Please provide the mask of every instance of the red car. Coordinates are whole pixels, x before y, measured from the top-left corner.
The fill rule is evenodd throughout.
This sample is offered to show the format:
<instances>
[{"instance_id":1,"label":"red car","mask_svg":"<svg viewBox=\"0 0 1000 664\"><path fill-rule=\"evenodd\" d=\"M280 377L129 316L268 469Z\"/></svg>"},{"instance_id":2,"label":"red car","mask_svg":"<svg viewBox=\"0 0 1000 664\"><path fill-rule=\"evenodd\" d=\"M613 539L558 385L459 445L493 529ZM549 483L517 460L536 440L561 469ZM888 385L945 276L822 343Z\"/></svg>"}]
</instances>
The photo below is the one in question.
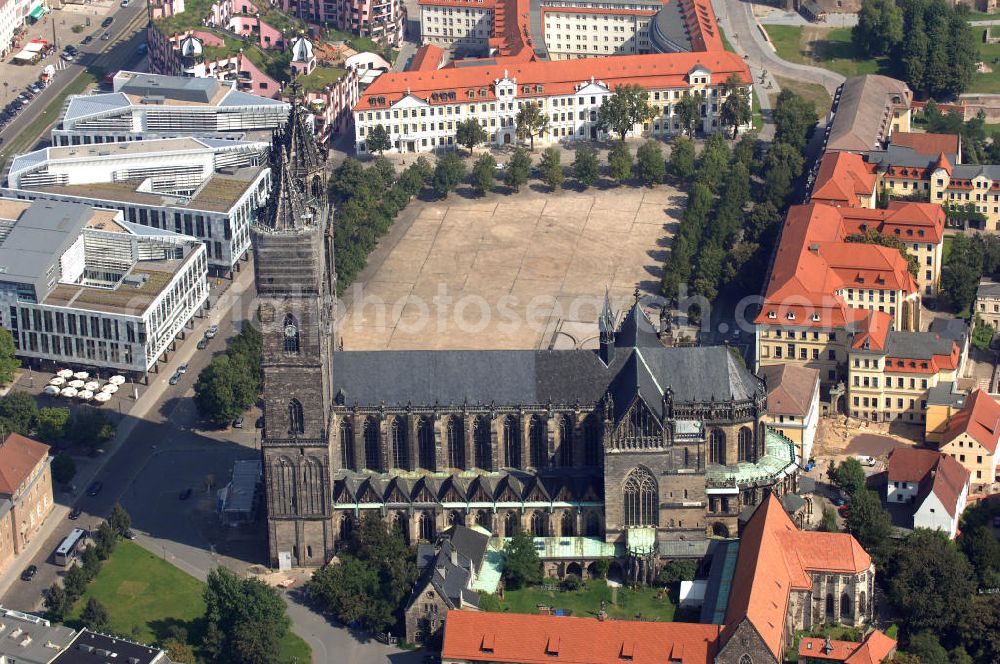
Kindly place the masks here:
<instances>
[{"instance_id":1,"label":"red car","mask_svg":"<svg viewBox=\"0 0 1000 664\"><path fill-rule=\"evenodd\" d=\"M845 504L838 507L837 510L839 515L844 518L847 518L849 511L849 505Z\"/></svg>"}]
</instances>

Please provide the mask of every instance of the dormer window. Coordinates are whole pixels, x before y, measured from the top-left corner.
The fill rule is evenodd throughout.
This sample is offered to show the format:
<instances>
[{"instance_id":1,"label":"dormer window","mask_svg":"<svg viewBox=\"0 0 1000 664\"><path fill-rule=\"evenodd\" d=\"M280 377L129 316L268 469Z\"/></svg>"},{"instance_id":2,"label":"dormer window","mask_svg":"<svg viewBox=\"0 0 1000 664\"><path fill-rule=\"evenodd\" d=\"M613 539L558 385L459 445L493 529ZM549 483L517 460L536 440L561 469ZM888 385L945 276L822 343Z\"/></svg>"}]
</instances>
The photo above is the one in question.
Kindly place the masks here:
<instances>
[{"instance_id":1,"label":"dormer window","mask_svg":"<svg viewBox=\"0 0 1000 664\"><path fill-rule=\"evenodd\" d=\"M820 320L820 315L817 313L813 313L810 319L814 322L819 322Z\"/></svg>"},{"instance_id":2,"label":"dormer window","mask_svg":"<svg viewBox=\"0 0 1000 664\"><path fill-rule=\"evenodd\" d=\"M788 320L795 320L796 316L794 312L787 312L786 316Z\"/></svg>"},{"instance_id":3,"label":"dormer window","mask_svg":"<svg viewBox=\"0 0 1000 664\"><path fill-rule=\"evenodd\" d=\"M768 312L768 318L771 319L776 319L777 317L776 312L772 311Z\"/></svg>"}]
</instances>

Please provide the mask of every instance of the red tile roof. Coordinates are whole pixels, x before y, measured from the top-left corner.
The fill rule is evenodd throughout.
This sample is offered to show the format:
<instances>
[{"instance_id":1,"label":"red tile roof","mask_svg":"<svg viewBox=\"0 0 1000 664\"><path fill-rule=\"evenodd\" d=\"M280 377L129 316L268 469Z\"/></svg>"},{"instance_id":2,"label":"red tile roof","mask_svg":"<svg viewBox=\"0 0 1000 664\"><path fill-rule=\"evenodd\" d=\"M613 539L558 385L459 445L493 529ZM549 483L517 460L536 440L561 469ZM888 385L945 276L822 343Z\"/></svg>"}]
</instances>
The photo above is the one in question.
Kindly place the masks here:
<instances>
[{"instance_id":1,"label":"red tile roof","mask_svg":"<svg viewBox=\"0 0 1000 664\"><path fill-rule=\"evenodd\" d=\"M858 206L860 197L871 197L875 192L876 176L871 166L865 163L864 159L858 154L843 152L826 152L821 161L811 196L812 200L847 206Z\"/></svg>"},{"instance_id":2,"label":"red tile roof","mask_svg":"<svg viewBox=\"0 0 1000 664\"><path fill-rule=\"evenodd\" d=\"M417 50L406 71L416 71L435 70L439 68L444 53L443 49L433 44L426 44Z\"/></svg>"},{"instance_id":3,"label":"red tile roof","mask_svg":"<svg viewBox=\"0 0 1000 664\"><path fill-rule=\"evenodd\" d=\"M859 234L871 229L875 230L884 235L897 237L904 242L937 243L943 240L946 215L939 204L895 200L890 202L887 209L849 208L839 210L846 234Z\"/></svg>"},{"instance_id":4,"label":"red tile roof","mask_svg":"<svg viewBox=\"0 0 1000 664\"><path fill-rule=\"evenodd\" d=\"M909 132L902 132L894 131L891 135L890 144L908 147L920 154L933 156L941 153L952 154L957 154L959 150L959 136L950 134Z\"/></svg>"},{"instance_id":5,"label":"red tile roof","mask_svg":"<svg viewBox=\"0 0 1000 664\"><path fill-rule=\"evenodd\" d=\"M750 84L749 71L745 62L733 52L716 52L676 53L618 56L611 58L588 58L554 61L510 62L498 57L498 64L461 67L448 67L431 71L388 72L378 77L365 91L353 110L361 111L387 108L409 94L434 105L470 102L495 101L494 82L507 76L515 80L518 86L531 85L530 91L518 90L518 98L526 98L573 94L579 86L592 80L600 81L612 88L624 84L635 83L647 88L688 88L688 73L697 66L707 68L717 81L724 81L734 73L743 83ZM432 94L454 91L455 99ZM467 96L468 90L475 91L475 98ZM486 95L478 94L481 88Z\"/></svg>"},{"instance_id":6,"label":"red tile roof","mask_svg":"<svg viewBox=\"0 0 1000 664\"><path fill-rule=\"evenodd\" d=\"M0 493L9 495L13 495L29 477L31 473L38 463L47 457L49 452L49 446L16 433L10 433L0 446Z\"/></svg>"},{"instance_id":7,"label":"red tile roof","mask_svg":"<svg viewBox=\"0 0 1000 664\"><path fill-rule=\"evenodd\" d=\"M804 637L800 640L799 649L799 660L806 658L848 664L880 664L885 661L895 652L896 642L879 630L874 630L865 637L862 643L832 640L810 637ZM824 647L829 647L828 651L824 651Z\"/></svg>"},{"instance_id":8,"label":"red tile roof","mask_svg":"<svg viewBox=\"0 0 1000 664\"><path fill-rule=\"evenodd\" d=\"M516 662L522 664L620 664L626 658L633 664L662 664L667 661L684 664L710 664L714 658L721 626L704 624L601 620L594 618L565 617L468 611L450 611L445 626L442 659L472 660L478 662Z\"/></svg>"},{"instance_id":9,"label":"red tile roof","mask_svg":"<svg viewBox=\"0 0 1000 664\"><path fill-rule=\"evenodd\" d=\"M1000 435L1000 404L984 391L977 389L968 398L964 407L950 419L947 427L942 437L942 445L950 442L965 432L991 453L995 453Z\"/></svg>"},{"instance_id":10,"label":"red tile roof","mask_svg":"<svg viewBox=\"0 0 1000 664\"><path fill-rule=\"evenodd\" d=\"M725 621L727 626L722 634L724 641L745 618L752 623L769 649L779 661L783 660L785 619L791 590L811 590L811 572L857 574L871 568L871 558L850 534L798 530L774 495L770 494L753 513L743 529Z\"/></svg>"},{"instance_id":11,"label":"red tile roof","mask_svg":"<svg viewBox=\"0 0 1000 664\"><path fill-rule=\"evenodd\" d=\"M779 364L761 367L758 373L760 377L766 381L768 413L806 417L812 404L812 398L819 385L819 370L794 364Z\"/></svg>"},{"instance_id":12,"label":"red tile roof","mask_svg":"<svg viewBox=\"0 0 1000 664\"><path fill-rule=\"evenodd\" d=\"M970 481L971 473L957 461L949 455L932 450L904 447L893 450L888 457L888 481L893 482L900 481L917 483L919 487L917 503L921 503L926 495L933 492L952 517L957 516L959 500Z\"/></svg>"},{"instance_id":13,"label":"red tile roof","mask_svg":"<svg viewBox=\"0 0 1000 664\"><path fill-rule=\"evenodd\" d=\"M852 348L876 351L883 351L886 345L886 341L892 325L892 318L888 313L872 310L868 310L861 326L852 341Z\"/></svg>"}]
</instances>

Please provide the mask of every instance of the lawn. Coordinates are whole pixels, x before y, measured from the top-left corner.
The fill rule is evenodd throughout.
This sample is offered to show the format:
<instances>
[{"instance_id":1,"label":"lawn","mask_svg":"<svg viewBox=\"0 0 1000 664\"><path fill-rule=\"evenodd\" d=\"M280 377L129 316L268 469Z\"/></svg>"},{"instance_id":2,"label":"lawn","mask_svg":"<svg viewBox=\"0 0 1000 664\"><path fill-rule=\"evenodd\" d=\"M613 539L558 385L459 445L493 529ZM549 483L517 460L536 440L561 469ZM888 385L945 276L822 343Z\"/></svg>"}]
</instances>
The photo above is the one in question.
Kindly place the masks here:
<instances>
[{"instance_id":1,"label":"lawn","mask_svg":"<svg viewBox=\"0 0 1000 664\"><path fill-rule=\"evenodd\" d=\"M855 57L855 50L851 43L851 28L825 28L794 26L768 25L766 29L779 57L790 62L823 67L849 77L864 74L887 73L888 59L859 59Z\"/></svg>"},{"instance_id":2,"label":"lawn","mask_svg":"<svg viewBox=\"0 0 1000 664\"><path fill-rule=\"evenodd\" d=\"M506 591L504 599L500 602L501 610L515 613L538 614L537 605L542 604L558 609L571 609L573 614L579 617L596 616L599 611L602 598L606 604L605 609L611 618L641 618L647 620L673 621L675 607L667 596L666 589L650 588L629 589L623 588L611 589L604 580L589 580L583 589L576 591L548 591L538 587Z\"/></svg>"},{"instance_id":3,"label":"lawn","mask_svg":"<svg viewBox=\"0 0 1000 664\"><path fill-rule=\"evenodd\" d=\"M775 76L775 79L781 89L788 89L814 104L817 113L821 118L830 110L832 103L832 99L825 87L818 84L805 82L801 80ZM778 95L772 95L775 99Z\"/></svg>"},{"instance_id":4,"label":"lawn","mask_svg":"<svg viewBox=\"0 0 1000 664\"><path fill-rule=\"evenodd\" d=\"M156 643L166 638L171 627L177 626L187 630L189 642L197 651L204 628L202 619L205 609L202 593L205 584L131 541L122 541L79 601L66 622L72 626L79 626L79 615L89 598L94 597L107 608L113 632L129 635L141 642ZM289 632L281 644L282 660L305 662L310 661L310 648L299 636Z\"/></svg>"},{"instance_id":5,"label":"lawn","mask_svg":"<svg viewBox=\"0 0 1000 664\"><path fill-rule=\"evenodd\" d=\"M979 49L980 60L993 71L973 74L972 80L966 92L993 93L1000 93L1000 44L987 44L983 42L984 28L973 28Z\"/></svg>"}]
</instances>

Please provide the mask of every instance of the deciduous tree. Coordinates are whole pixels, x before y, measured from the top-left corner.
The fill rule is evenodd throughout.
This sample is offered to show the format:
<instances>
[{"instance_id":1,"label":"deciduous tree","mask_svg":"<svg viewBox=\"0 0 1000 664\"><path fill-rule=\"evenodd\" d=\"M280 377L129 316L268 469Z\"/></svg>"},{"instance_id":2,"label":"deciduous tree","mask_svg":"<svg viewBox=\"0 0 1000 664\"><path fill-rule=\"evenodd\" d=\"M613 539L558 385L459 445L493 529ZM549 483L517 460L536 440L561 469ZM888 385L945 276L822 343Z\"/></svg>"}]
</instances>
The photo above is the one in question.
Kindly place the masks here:
<instances>
[{"instance_id":1,"label":"deciduous tree","mask_svg":"<svg viewBox=\"0 0 1000 664\"><path fill-rule=\"evenodd\" d=\"M459 121L456 126L456 142L469 150L470 154L476 146L486 142L489 137L486 131L477 119L473 118L468 118L465 120Z\"/></svg>"},{"instance_id":2,"label":"deciduous tree","mask_svg":"<svg viewBox=\"0 0 1000 664\"><path fill-rule=\"evenodd\" d=\"M491 154L487 153L479 157L475 163L472 170L472 185L474 190L480 195L484 195L494 189L496 184L496 162Z\"/></svg>"},{"instance_id":3,"label":"deciduous tree","mask_svg":"<svg viewBox=\"0 0 1000 664\"><path fill-rule=\"evenodd\" d=\"M521 140L529 139L532 152L534 148L534 137L542 135L546 131L549 121L548 115L543 112L540 104L533 102L526 102L519 110L515 119L515 130L517 137Z\"/></svg>"},{"instance_id":4,"label":"deciduous tree","mask_svg":"<svg viewBox=\"0 0 1000 664\"><path fill-rule=\"evenodd\" d=\"M131 518L128 512L122 507L120 503L116 502L108 519L110 525L117 536L124 537L131 526Z\"/></svg>"},{"instance_id":5,"label":"deciduous tree","mask_svg":"<svg viewBox=\"0 0 1000 664\"><path fill-rule=\"evenodd\" d=\"M70 608L70 602L66 592L62 585L57 582L54 582L45 592L44 604L50 618L56 621L60 622L64 619Z\"/></svg>"},{"instance_id":6,"label":"deciduous tree","mask_svg":"<svg viewBox=\"0 0 1000 664\"><path fill-rule=\"evenodd\" d=\"M636 175L647 185L661 183L665 177L666 167L659 141L648 140L638 148L636 156Z\"/></svg>"},{"instance_id":7,"label":"deciduous tree","mask_svg":"<svg viewBox=\"0 0 1000 664\"><path fill-rule=\"evenodd\" d=\"M616 180L620 183L624 183L631 177L633 161L632 155L627 145L623 141L615 144L608 153L608 160L609 172L612 178Z\"/></svg>"},{"instance_id":8,"label":"deciduous tree","mask_svg":"<svg viewBox=\"0 0 1000 664\"><path fill-rule=\"evenodd\" d=\"M205 619L208 627L222 638L214 661L235 664L245 662L263 663L275 661L279 643L286 633L290 624L285 604L275 589L256 579L241 579L226 568L218 567L209 573L204 593L206 608Z\"/></svg>"},{"instance_id":9,"label":"deciduous tree","mask_svg":"<svg viewBox=\"0 0 1000 664\"><path fill-rule=\"evenodd\" d=\"M681 180L688 180L694 175L696 157L693 142L685 136L680 136L675 139L671 148L670 159L670 171L673 176Z\"/></svg>"},{"instance_id":10,"label":"deciduous tree","mask_svg":"<svg viewBox=\"0 0 1000 664\"><path fill-rule=\"evenodd\" d=\"M636 84L617 85L613 94L605 99L599 108L597 118L598 127L603 131L617 133L623 143L627 134L635 125L643 123L653 118L655 113L648 100L649 94L645 89Z\"/></svg>"},{"instance_id":11,"label":"deciduous tree","mask_svg":"<svg viewBox=\"0 0 1000 664\"><path fill-rule=\"evenodd\" d=\"M8 384L13 381L16 371L20 366L20 362L15 356L16 351L13 338L11 331L5 328L0 328L0 384Z\"/></svg>"},{"instance_id":12,"label":"deciduous tree","mask_svg":"<svg viewBox=\"0 0 1000 664\"><path fill-rule=\"evenodd\" d=\"M593 148L584 146L577 149L573 164L573 175L576 180L585 186L590 186L597 182L600 175L600 168L597 153Z\"/></svg>"},{"instance_id":13,"label":"deciduous tree","mask_svg":"<svg viewBox=\"0 0 1000 664\"><path fill-rule=\"evenodd\" d=\"M733 133L733 139L736 139L740 127L749 124L752 118L751 99L745 87L740 82L734 73L730 78L731 81L735 79L735 84L729 90L720 110L720 120L722 125L732 127Z\"/></svg>"},{"instance_id":14,"label":"deciduous tree","mask_svg":"<svg viewBox=\"0 0 1000 664\"><path fill-rule=\"evenodd\" d=\"M504 171L504 185L510 187L517 193L521 186L527 182L531 167L531 159L527 151L522 148L517 148Z\"/></svg>"},{"instance_id":15,"label":"deciduous tree","mask_svg":"<svg viewBox=\"0 0 1000 664\"><path fill-rule=\"evenodd\" d=\"M893 0L864 0L858 15L858 22L851 31L852 42L857 50L866 57L880 56L889 54L903 38L903 16L902 11Z\"/></svg>"},{"instance_id":16,"label":"deciduous tree","mask_svg":"<svg viewBox=\"0 0 1000 664\"><path fill-rule=\"evenodd\" d=\"M51 468L53 480L59 484L70 484L76 473L76 464L72 457L64 453L59 453L53 459Z\"/></svg>"},{"instance_id":17,"label":"deciduous tree","mask_svg":"<svg viewBox=\"0 0 1000 664\"><path fill-rule=\"evenodd\" d=\"M455 152L448 152L438 160L431 181L432 187L441 197L445 197L459 185L465 176L466 172L465 164Z\"/></svg>"},{"instance_id":18,"label":"deciduous tree","mask_svg":"<svg viewBox=\"0 0 1000 664\"><path fill-rule=\"evenodd\" d=\"M392 145L391 135L384 125L378 124L370 129L365 142L365 146L368 152L380 155L385 151L391 149Z\"/></svg>"},{"instance_id":19,"label":"deciduous tree","mask_svg":"<svg viewBox=\"0 0 1000 664\"><path fill-rule=\"evenodd\" d=\"M701 98L693 94L689 95L686 94L678 101L674 105L674 115L679 126L689 137L693 135L701 119Z\"/></svg>"},{"instance_id":20,"label":"deciduous tree","mask_svg":"<svg viewBox=\"0 0 1000 664\"><path fill-rule=\"evenodd\" d=\"M95 598L91 597L88 600L81 614L81 620L89 629L100 632L106 631L109 625L109 615L107 609Z\"/></svg>"},{"instance_id":21,"label":"deciduous tree","mask_svg":"<svg viewBox=\"0 0 1000 664\"><path fill-rule=\"evenodd\" d=\"M544 150L539 166L542 180L553 190L560 188L564 180L564 173L559 149L555 147L549 147Z\"/></svg>"},{"instance_id":22,"label":"deciduous tree","mask_svg":"<svg viewBox=\"0 0 1000 664\"><path fill-rule=\"evenodd\" d=\"M58 407L51 408L48 407L39 409L37 421L37 432L39 439L47 443L52 444L58 443L66 437L67 427L70 421L70 412L68 408Z\"/></svg>"},{"instance_id":23,"label":"deciduous tree","mask_svg":"<svg viewBox=\"0 0 1000 664\"><path fill-rule=\"evenodd\" d=\"M506 589L515 589L540 583L542 579L542 565L532 537L525 531L518 529L503 547L505 556L503 574Z\"/></svg>"}]
</instances>

